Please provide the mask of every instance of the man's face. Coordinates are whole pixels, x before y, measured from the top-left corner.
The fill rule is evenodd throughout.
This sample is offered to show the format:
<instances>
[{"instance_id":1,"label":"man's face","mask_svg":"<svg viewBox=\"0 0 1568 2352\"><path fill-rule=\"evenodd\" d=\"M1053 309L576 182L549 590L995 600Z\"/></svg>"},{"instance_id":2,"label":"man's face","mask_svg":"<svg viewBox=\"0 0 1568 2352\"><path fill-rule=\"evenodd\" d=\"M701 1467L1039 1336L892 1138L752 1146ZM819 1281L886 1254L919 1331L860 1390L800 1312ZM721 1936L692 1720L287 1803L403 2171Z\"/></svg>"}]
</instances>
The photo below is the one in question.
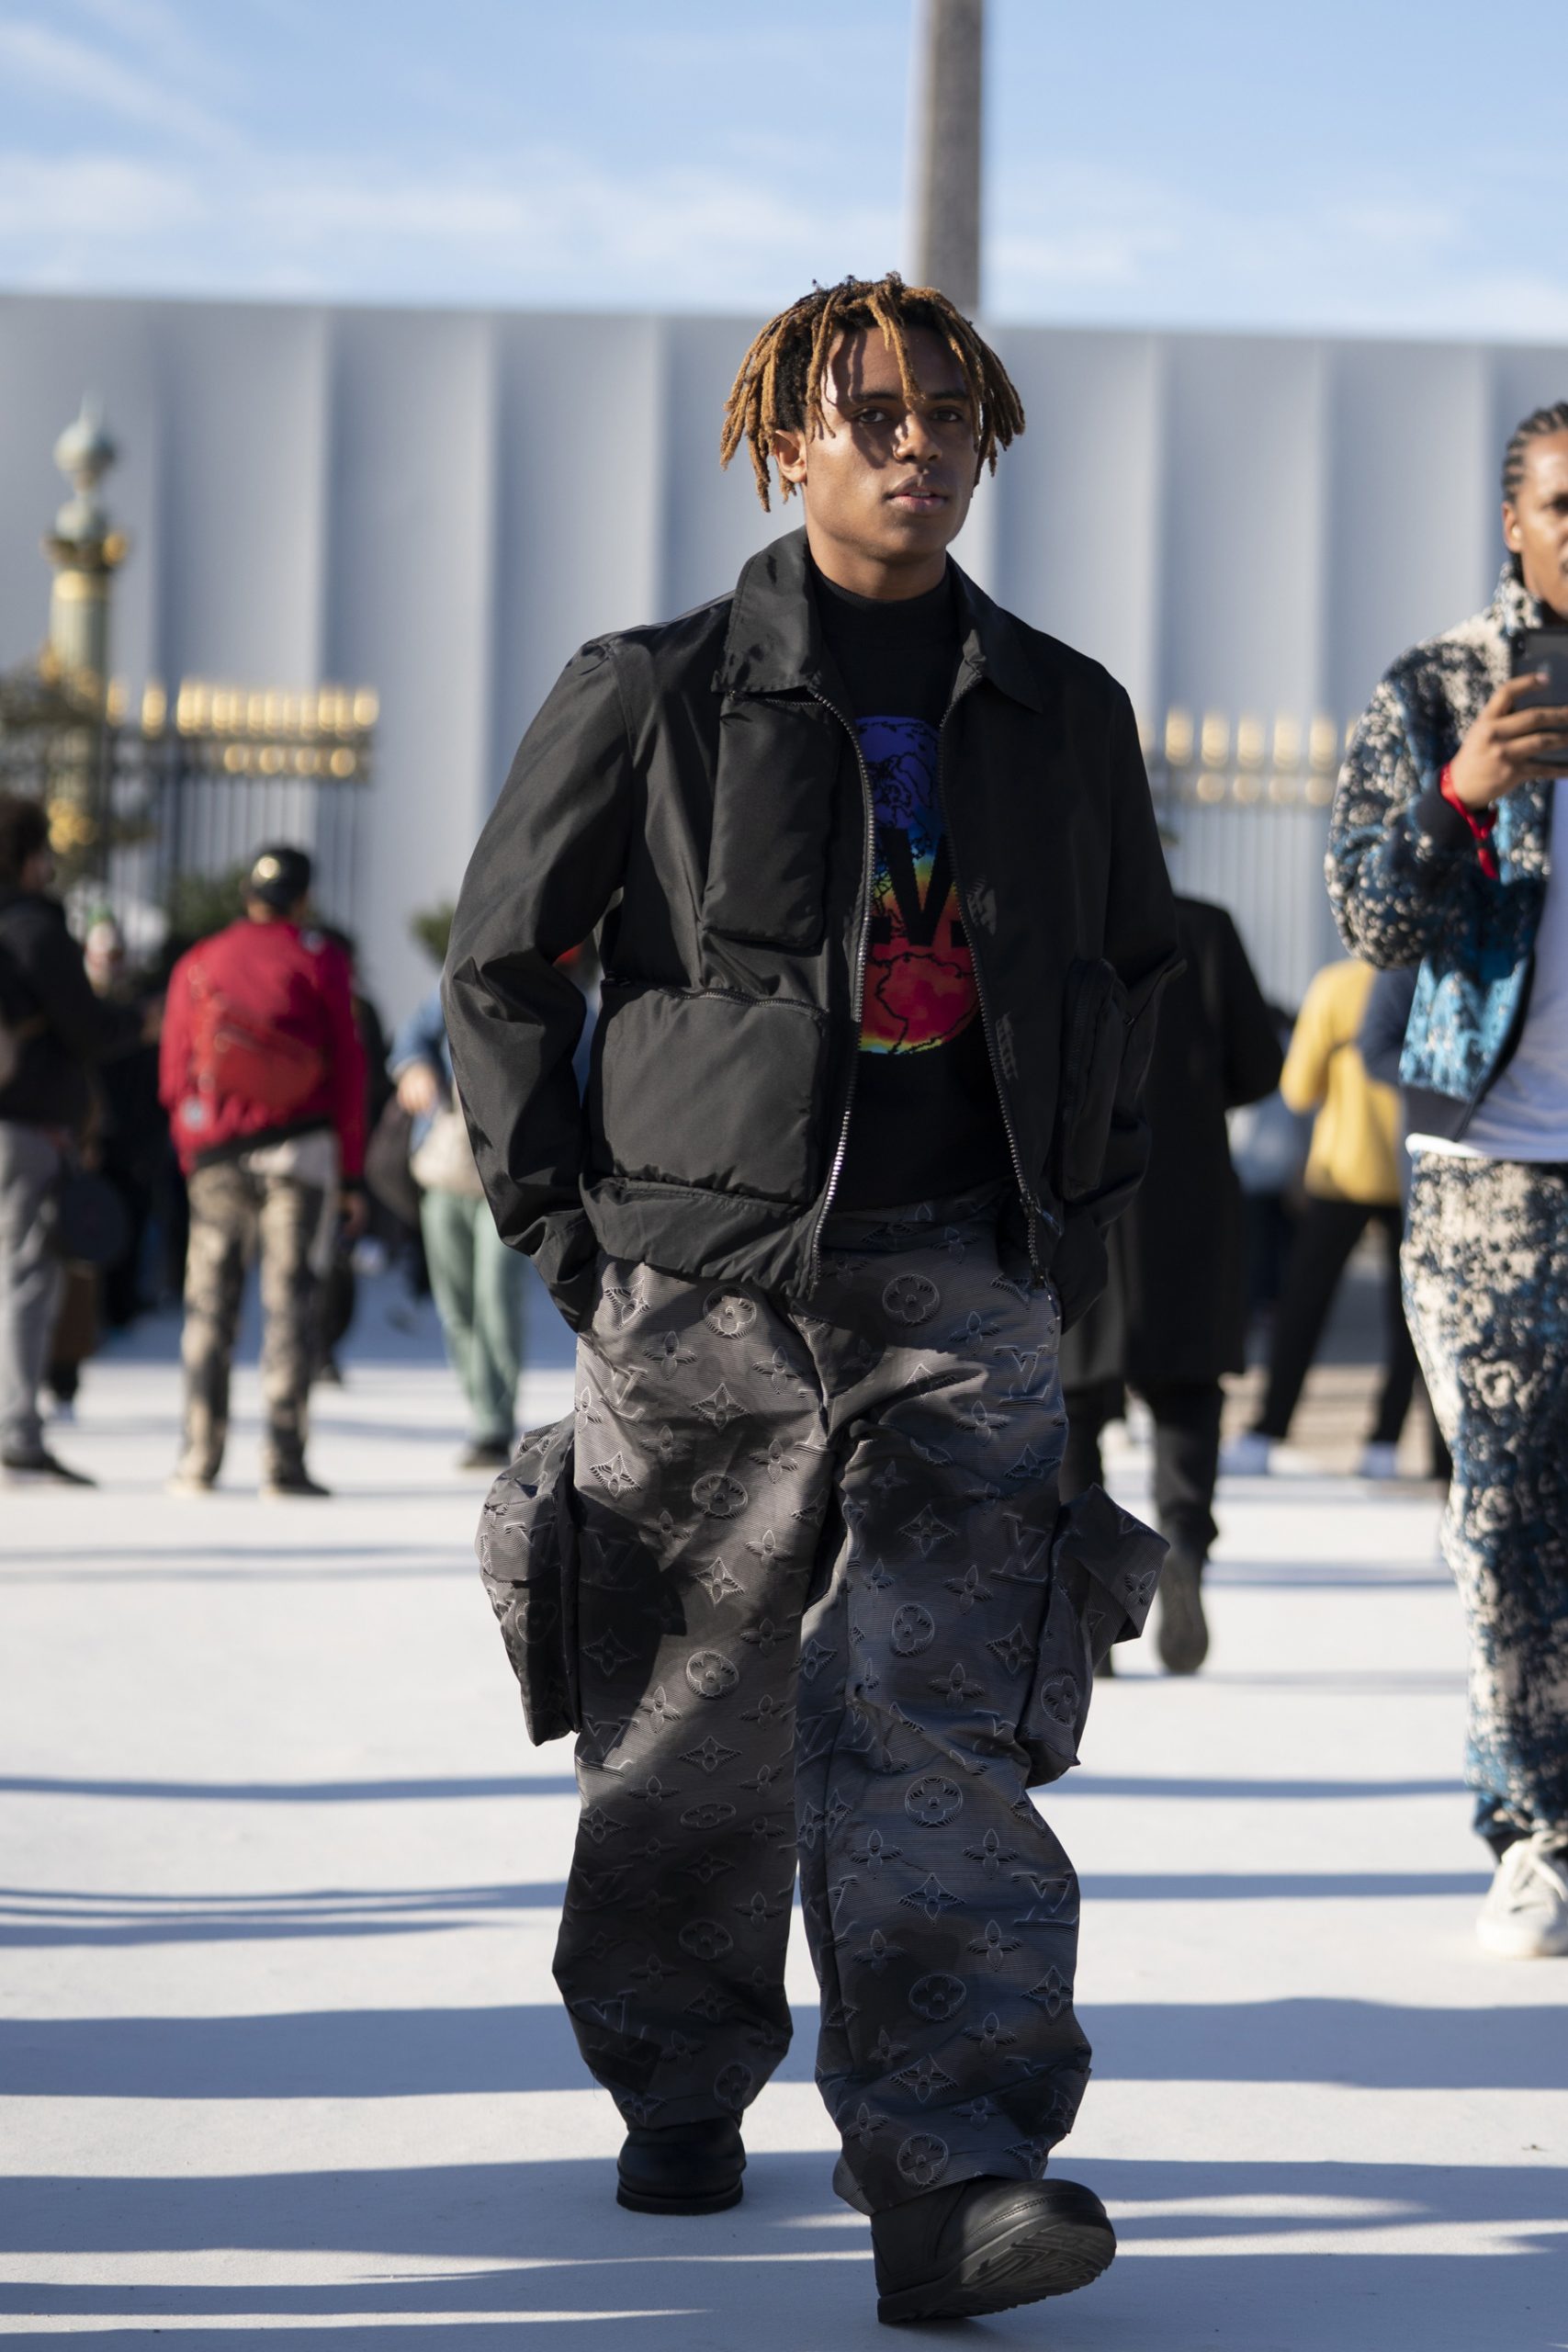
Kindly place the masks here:
<instances>
[{"instance_id":1,"label":"man's face","mask_svg":"<svg viewBox=\"0 0 1568 2352\"><path fill-rule=\"evenodd\" d=\"M834 345L823 379L821 424L807 431L777 435L775 451L782 476L802 489L812 548L832 578L839 574L830 554L837 552L855 570L873 566L905 594L919 593L953 539L966 517L976 478L976 421L960 367L940 337L928 330L908 330L906 339L919 399L912 405L904 396L896 356L876 328L850 331Z\"/></svg>"},{"instance_id":2,"label":"man's face","mask_svg":"<svg viewBox=\"0 0 1568 2352\"><path fill-rule=\"evenodd\" d=\"M1541 435L1526 444L1524 473L1514 499L1503 506L1506 544L1519 557L1525 589L1559 618L1568 620L1568 432Z\"/></svg>"}]
</instances>

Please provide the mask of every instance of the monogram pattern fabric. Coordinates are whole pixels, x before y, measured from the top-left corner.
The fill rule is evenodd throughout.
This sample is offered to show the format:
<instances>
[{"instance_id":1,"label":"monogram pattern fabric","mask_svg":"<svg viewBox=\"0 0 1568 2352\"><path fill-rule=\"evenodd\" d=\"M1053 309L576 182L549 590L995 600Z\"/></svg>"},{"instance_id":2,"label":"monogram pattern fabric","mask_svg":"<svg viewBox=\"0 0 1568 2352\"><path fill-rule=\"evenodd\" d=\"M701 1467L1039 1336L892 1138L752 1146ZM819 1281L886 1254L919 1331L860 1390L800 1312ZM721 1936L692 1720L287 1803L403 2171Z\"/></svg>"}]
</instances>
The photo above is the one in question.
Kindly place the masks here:
<instances>
[{"instance_id":1,"label":"monogram pattern fabric","mask_svg":"<svg viewBox=\"0 0 1568 2352\"><path fill-rule=\"evenodd\" d=\"M1407 1307L1430 1395L1454 1463L1443 1545L1466 1610L1471 1660L1467 1780L1480 1799L1480 1826L1551 1832L1568 1849L1568 1175L1561 1167L1419 1155L1403 1258Z\"/></svg>"},{"instance_id":2,"label":"monogram pattern fabric","mask_svg":"<svg viewBox=\"0 0 1568 2352\"><path fill-rule=\"evenodd\" d=\"M1078 1622L1058 1652L1046 1628L1064 1434L1055 1303L998 1263L994 1193L955 1206L833 1219L810 1314L756 1291L717 1287L608 1260L579 1351L573 1509L582 1541L575 1601L582 1810L555 1969L586 2060L631 2123L671 2123L744 2109L779 2063L791 2034L782 1980L795 1865L823 2002L817 2078L844 2142L835 2185L863 2211L974 2176L1035 2177L1076 2115L1090 2056L1071 2006L1079 1896L1068 1858L1027 1796L1026 1724L1044 1718L1070 1762L1091 1669ZM1156 1570L1134 1546L1116 1593L1079 1575L1097 1621L1140 1622Z\"/></svg>"}]
</instances>

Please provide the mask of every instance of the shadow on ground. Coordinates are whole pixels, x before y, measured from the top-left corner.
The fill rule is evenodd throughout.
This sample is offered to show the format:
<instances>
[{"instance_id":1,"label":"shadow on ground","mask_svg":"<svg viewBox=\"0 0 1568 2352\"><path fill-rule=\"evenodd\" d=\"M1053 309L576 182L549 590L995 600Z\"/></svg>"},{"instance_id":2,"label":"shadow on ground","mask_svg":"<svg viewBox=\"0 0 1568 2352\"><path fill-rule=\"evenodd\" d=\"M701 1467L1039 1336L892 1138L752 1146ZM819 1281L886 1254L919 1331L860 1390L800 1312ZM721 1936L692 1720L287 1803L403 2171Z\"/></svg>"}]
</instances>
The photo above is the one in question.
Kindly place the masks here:
<instances>
[{"instance_id":1,"label":"shadow on ground","mask_svg":"<svg viewBox=\"0 0 1568 2352\"><path fill-rule=\"evenodd\" d=\"M610 2165L594 2161L206 2178L20 2179L10 2185L0 2237L7 2255L134 2256L141 2282L152 2254L184 2259L213 2248L310 2260L340 2248L345 2278L259 2284L4 2286L0 2312L78 2322L110 2344L172 2322L186 2344L208 2340L191 2323L210 2319L214 2345L286 2335L295 2345L369 2344L381 2327L415 2324L421 2345L473 2344L475 2325L528 2324L526 2342L680 2352L709 2347L849 2352L889 2339L875 2327L865 2225L832 2204L826 2155L792 2153L754 2159L745 2204L732 2214L683 2223L624 2214L613 2205ZM1052 2352L1208 2352L1219 2343L1247 2352L1378 2352L1418 2343L1425 2352L1556 2352L1568 2303L1568 2175L1560 2169L1109 2162L1092 2166L1095 2184L1120 2220L1123 2256L1094 2291L1051 2308ZM1358 2235L1403 2227L1484 2233L1488 2251L1529 2257L1502 2267L1483 2255L1358 2250ZM964 2343L1041 2341L1041 2313L1021 2312L963 2331ZM957 2332L931 2330L929 2340L956 2343Z\"/></svg>"},{"instance_id":2,"label":"shadow on ground","mask_svg":"<svg viewBox=\"0 0 1568 2352\"><path fill-rule=\"evenodd\" d=\"M305 2011L243 2016L6 2020L0 2023L0 2078L12 2097L180 2099L356 2099L551 2091L581 2088L583 2075L564 2012L553 2005ZM1370 2088L1568 2089L1568 2047L1560 2007L1413 2008L1351 2000L1303 1998L1255 2003L1088 2005L1082 2012L1100 2079L1331 2084ZM779 2073L782 2080L810 2080L810 2030L804 2030Z\"/></svg>"}]
</instances>

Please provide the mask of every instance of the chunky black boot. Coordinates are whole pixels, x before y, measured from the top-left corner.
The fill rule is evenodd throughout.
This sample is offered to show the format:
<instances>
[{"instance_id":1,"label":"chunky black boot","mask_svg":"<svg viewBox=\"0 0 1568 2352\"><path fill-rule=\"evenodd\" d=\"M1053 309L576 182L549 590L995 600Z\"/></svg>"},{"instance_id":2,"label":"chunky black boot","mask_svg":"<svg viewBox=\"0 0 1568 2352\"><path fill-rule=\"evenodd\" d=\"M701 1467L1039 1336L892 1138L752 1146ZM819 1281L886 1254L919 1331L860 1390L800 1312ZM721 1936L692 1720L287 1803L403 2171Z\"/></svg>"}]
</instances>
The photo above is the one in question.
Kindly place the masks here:
<instances>
[{"instance_id":1,"label":"chunky black boot","mask_svg":"<svg viewBox=\"0 0 1568 2352\"><path fill-rule=\"evenodd\" d=\"M1031 2181L981 2177L945 2189L933 2190L872 2218L878 2318L886 2323L929 2322L984 2315L1075 2290L1092 2282L1108 2267L1115 2253L1115 2235L1103 2207L1090 2190L1062 2178Z\"/></svg>"},{"instance_id":2,"label":"chunky black boot","mask_svg":"<svg viewBox=\"0 0 1568 2352\"><path fill-rule=\"evenodd\" d=\"M637 2211L691 2215L722 2211L740 2201L746 2159L739 2124L728 2117L660 2128L635 2127L629 2129L618 2160L617 2203Z\"/></svg>"},{"instance_id":3,"label":"chunky black boot","mask_svg":"<svg viewBox=\"0 0 1568 2352\"><path fill-rule=\"evenodd\" d=\"M1209 1650L1209 1634L1201 1600L1202 1562L1172 1548L1162 1566L1158 1586L1159 1619L1157 1635L1157 1650L1166 1670L1172 1675L1190 1675L1201 1668Z\"/></svg>"}]
</instances>

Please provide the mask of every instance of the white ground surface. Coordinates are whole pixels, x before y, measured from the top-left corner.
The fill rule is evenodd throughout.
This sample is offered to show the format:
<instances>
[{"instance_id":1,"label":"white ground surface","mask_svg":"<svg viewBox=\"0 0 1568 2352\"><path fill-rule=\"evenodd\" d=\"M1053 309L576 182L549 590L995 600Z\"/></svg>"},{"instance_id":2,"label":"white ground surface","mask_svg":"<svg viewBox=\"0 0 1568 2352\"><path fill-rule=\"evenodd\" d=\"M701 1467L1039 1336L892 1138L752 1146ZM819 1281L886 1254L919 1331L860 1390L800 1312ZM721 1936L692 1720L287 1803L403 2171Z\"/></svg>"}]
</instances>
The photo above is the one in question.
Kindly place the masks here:
<instances>
[{"instance_id":1,"label":"white ground surface","mask_svg":"<svg viewBox=\"0 0 1568 2352\"><path fill-rule=\"evenodd\" d=\"M451 1470L461 1415L428 1326L393 1329L384 1289L371 1299L349 1387L321 1397L312 1465L338 1491L326 1503L263 1507L254 1498L254 1376L242 1374L229 1489L197 1504L165 1499L176 1387L164 1332L89 1370L81 1426L58 1442L105 1482L96 1493L1 1492L0 2333L356 2344L404 2328L443 2346L491 2336L596 2352L848 2352L894 2340L874 2324L867 2227L829 2194L830 2134L810 2080L812 1984L803 1948L793 1952L798 2043L750 2119L747 2199L730 2216L671 2223L620 2213L611 2199L616 2120L581 2074L547 1972L574 1813L566 1747L531 1752L469 1548L479 1488ZM1433 1555L1434 1505L1303 1474L1230 1489L1213 1590L1213 1664L1195 1683L1163 1681L1137 1656L1097 1695L1083 1770L1047 1804L1086 1880L1079 1997L1097 2071L1062 2166L1103 2194L1121 2230L1121 2258L1091 2292L929 2338L1082 2352L1539 2352L1568 2345L1568 1963L1488 1962L1471 1937L1485 1875L1458 1784L1462 1656L1455 1602ZM530 1375L529 1418L561 1410L570 1386L559 1368ZM1135 1501L1140 1462L1124 1453L1117 1471Z\"/></svg>"}]
</instances>

